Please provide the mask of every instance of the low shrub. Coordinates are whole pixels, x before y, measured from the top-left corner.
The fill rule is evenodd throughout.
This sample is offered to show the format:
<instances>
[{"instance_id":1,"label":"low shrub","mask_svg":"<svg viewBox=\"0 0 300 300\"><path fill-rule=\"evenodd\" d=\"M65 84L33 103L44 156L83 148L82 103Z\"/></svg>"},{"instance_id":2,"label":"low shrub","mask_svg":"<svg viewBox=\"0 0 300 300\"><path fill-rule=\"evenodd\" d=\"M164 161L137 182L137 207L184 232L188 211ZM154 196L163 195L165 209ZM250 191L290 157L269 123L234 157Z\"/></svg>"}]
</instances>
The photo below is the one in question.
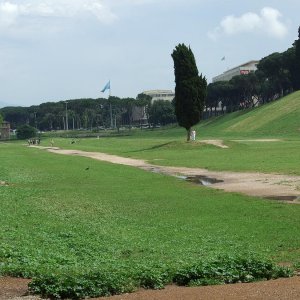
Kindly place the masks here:
<instances>
[{"instance_id":1,"label":"low shrub","mask_svg":"<svg viewBox=\"0 0 300 300\"><path fill-rule=\"evenodd\" d=\"M171 271L167 269L168 268L164 269L161 267L145 267L139 272L137 280L139 283L140 287L147 289L160 289L164 288L164 286L172 281Z\"/></svg>"},{"instance_id":2,"label":"low shrub","mask_svg":"<svg viewBox=\"0 0 300 300\"><path fill-rule=\"evenodd\" d=\"M128 292L132 292L134 289L134 285L130 277L126 277L121 274L106 272L93 272L95 273L81 274L46 274L33 278L32 282L29 285L29 289L31 293L53 298L58 299L68 298L75 299L81 299L87 297L108 296Z\"/></svg>"},{"instance_id":3,"label":"low shrub","mask_svg":"<svg viewBox=\"0 0 300 300\"><path fill-rule=\"evenodd\" d=\"M245 257L237 257L223 256L215 259L204 261L200 261L192 265L186 265L174 271L165 266L137 266L133 274L132 270L125 270L97 271L89 273L80 273L46 274L35 277L29 285L30 291L34 294L39 294L43 296L58 299L66 298L77 299L88 297L106 296L128 292L131 292L140 287L152 289L162 289L166 284L173 283L186 286L209 285L242 282L250 282L260 280L268 280L272 278L285 277L291 276L292 272L289 268L276 266L275 264L268 260L257 258L253 256Z\"/></svg>"},{"instance_id":4,"label":"low shrub","mask_svg":"<svg viewBox=\"0 0 300 300\"><path fill-rule=\"evenodd\" d=\"M224 257L219 257L213 260L201 262L183 267L176 272L173 278L173 282L179 285L191 286L192 285L204 285L221 284L241 282L248 282L273 279L280 277L288 277L292 275L292 272L289 268L276 266L274 263L268 260L254 257L255 256L243 257L239 256L235 257L226 256Z\"/></svg>"}]
</instances>

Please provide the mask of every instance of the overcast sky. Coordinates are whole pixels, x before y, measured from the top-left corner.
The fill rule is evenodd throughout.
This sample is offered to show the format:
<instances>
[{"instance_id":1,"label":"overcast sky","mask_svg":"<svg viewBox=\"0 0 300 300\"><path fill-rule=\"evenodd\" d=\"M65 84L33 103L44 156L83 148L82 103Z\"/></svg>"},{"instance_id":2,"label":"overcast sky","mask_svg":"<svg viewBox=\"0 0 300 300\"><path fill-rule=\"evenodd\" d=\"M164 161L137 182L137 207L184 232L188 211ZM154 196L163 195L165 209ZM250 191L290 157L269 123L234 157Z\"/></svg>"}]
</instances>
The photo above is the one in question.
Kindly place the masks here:
<instances>
[{"instance_id":1,"label":"overcast sky","mask_svg":"<svg viewBox=\"0 0 300 300\"><path fill-rule=\"evenodd\" d=\"M67 0L0 0L0 104L28 106L45 102L79 98L89 98L108 97L107 93L101 93L102 89L110 79L112 95L120 97L135 97L144 90L159 89L175 89L172 52L177 43L184 43L190 46L195 56L199 72L206 76L208 83L215 76L235 66L253 59L259 59L274 52L282 52L291 46L298 35L300 0L222 0Z\"/></svg>"}]
</instances>

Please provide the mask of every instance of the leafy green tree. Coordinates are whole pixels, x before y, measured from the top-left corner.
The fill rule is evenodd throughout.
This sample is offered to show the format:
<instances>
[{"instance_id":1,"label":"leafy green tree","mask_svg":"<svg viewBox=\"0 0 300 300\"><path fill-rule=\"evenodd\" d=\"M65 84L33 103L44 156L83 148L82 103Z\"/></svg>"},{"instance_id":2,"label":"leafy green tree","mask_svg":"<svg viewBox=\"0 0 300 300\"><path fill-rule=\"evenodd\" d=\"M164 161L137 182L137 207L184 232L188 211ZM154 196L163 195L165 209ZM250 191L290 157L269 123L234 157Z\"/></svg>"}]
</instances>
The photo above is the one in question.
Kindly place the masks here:
<instances>
[{"instance_id":1,"label":"leafy green tree","mask_svg":"<svg viewBox=\"0 0 300 300\"><path fill-rule=\"evenodd\" d=\"M22 125L17 128L17 132L16 132L18 140L19 139L27 139L35 137L37 132L36 128L33 127L27 124L23 125Z\"/></svg>"},{"instance_id":2,"label":"leafy green tree","mask_svg":"<svg viewBox=\"0 0 300 300\"><path fill-rule=\"evenodd\" d=\"M121 100L122 102L122 107L121 122L122 124L126 124L130 126L128 127L131 128L133 120L133 112L135 104L137 101L133 98L125 98Z\"/></svg>"},{"instance_id":3,"label":"leafy green tree","mask_svg":"<svg viewBox=\"0 0 300 300\"><path fill-rule=\"evenodd\" d=\"M1 113L3 116L4 120L10 123L11 128L15 129L16 128L21 125L29 122L29 119L28 108L22 107L5 107L1 109Z\"/></svg>"},{"instance_id":4,"label":"leafy green tree","mask_svg":"<svg viewBox=\"0 0 300 300\"><path fill-rule=\"evenodd\" d=\"M135 105L138 107L143 107L145 108L145 112L147 120L149 121L149 112L151 104L152 98L152 97L143 93L141 93L137 95Z\"/></svg>"},{"instance_id":5,"label":"leafy green tree","mask_svg":"<svg viewBox=\"0 0 300 300\"><path fill-rule=\"evenodd\" d=\"M179 125L187 130L187 141L191 140L190 139L191 127L197 124L200 120L204 108L207 86L207 82L205 77L199 76L194 56L192 50L184 44L178 44L175 48L172 54L172 57L174 61L174 65L175 81L176 85L175 90L175 112L177 119Z\"/></svg>"},{"instance_id":6,"label":"leafy green tree","mask_svg":"<svg viewBox=\"0 0 300 300\"><path fill-rule=\"evenodd\" d=\"M170 101L164 100L157 100L153 102L154 103L150 106L149 113L149 122L154 125L159 125L157 124L165 125L176 122L176 117L174 107Z\"/></svg>"},{"instance_id":7,"label":"leafy green tree","mask_svg":"<svg viewBox=\"0 0 300 300\"><path fill-rule=\"evenodd\" d=\"M287 67L284 57L283 53L276 53L271 54L268 56L261 59L257 67L259 71L261 71L265 76L265 80L271 81L274 85L276 89L276 95L273 96L273 98L277 98L284 95L292 86L291 75L290 71Z\"/></svg>"},{"instance_id":8,"label":"leafy green tree","mask_svg":"<svg viewBox=\"0 0 300 300\"><path fill-rule=\"evenodd\" d=\"M4 122L3 121L3 118L1 114L0 115L0 123Z\"/></svg>"},{"instance_id":9,"label":"leafy green tree","mask_svg":"<svg viewBox=\"0 0 300 300\"><path fill-rule=\"evenodd\" d=\"M232 104L233 99L232 94L233 86L230 82L226 81L218 81L216 82L210 83L207 88L206 107L207 113L212 114L214 108L215 112L215 116L217 113L216 109L220 102L222 110L221 113L224 114L224 112L225 106L227 111L231 111L233 103Z\"/></svg>"},{"instance_id":10,"label":"leafy green tree","mask_svg":"<svg viewBox=\"0 0 300 300\"><path fill-rule=\"evenodd\" d=\"M55 119L55 115L52 113L46 113L43 117L39 122L39 129L44 130L52 130L54 128L53 125Z\"/></svg>"}]
</instances>

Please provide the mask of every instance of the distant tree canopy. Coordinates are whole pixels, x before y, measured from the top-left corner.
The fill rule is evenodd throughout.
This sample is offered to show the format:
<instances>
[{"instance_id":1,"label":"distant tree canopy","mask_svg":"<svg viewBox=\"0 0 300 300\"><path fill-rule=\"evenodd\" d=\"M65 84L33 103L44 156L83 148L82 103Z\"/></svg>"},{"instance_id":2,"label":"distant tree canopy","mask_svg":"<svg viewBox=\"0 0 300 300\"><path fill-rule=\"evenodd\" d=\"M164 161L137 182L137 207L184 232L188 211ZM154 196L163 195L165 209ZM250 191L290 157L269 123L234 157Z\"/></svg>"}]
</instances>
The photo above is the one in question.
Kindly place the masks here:
<instances>
[{"instance_id":1,"label":"distant tree canopy","mask_svg":"<svg viewBox=\"0 0 300 300\"><path fill-rule=\"evenodd\" d=\"M294 42L292 47L281 53L275 52L261 59L257 66L257 71L244 75L240 75L233 77L230 81L215 82L208 85L208 93L206 101L206 114L209 115L224 113L226 106L226 111L230 112L255 106L259 104L263 104L277 99L296 90L300 90L300 26L298 32L298 39ZM221 110L217 111L218 105L221 105Z\"/></svg>"},{"instance_id":2,"label":"distant tree canopy","mask_svg":"<svg viewBox=\"0 0 300 300\"><path fill-rule=\"evenodd\" d=\"M2 115L5 121L9 122L11 126L11 128L15 128L20 125L23 124L27 123L27 122L29 118L29 113L27 109L23 107L5 107L1 109L0 110Z\"/></svg>"},{"instance_id":3,"label":"distant tree canopy","mask_svg":"<svg viewBox=\"0 0 300 300\"><path fill-rule=\"evenodd\" d=\"M161 125L165 125L173 123L176 123L176 119L175 110L173 105L170 101L164 100L156 100L151 105L149 111L149 122L154 126L159 124Z\"/></svg>"},{"instance_id":4,"label":"distant tree canopy","mask_svg":"<svg viewBox=\"0 0 300 300\"><path fill-rule=\"evenodd\" d=\"M77 99L54 102L49 102L38 105L27 107L3 107L0 111L6 121L10 122L11 128L15 129L22 125L27 124L38 129L43 131L52 130L63 130L67 128L66 122L69 130L84 129L98 129L109 128L112 122L114 127L119 128L122 126L127 126L130 128L134 125L139 126L141 121L133 115L136 113L136 108L141 108L138 110L144 110L148 120L150 116L149 112L151 105L151 98L149 95L139 94L136 99L132 98L121 98L112 96L108 99L101 98L97 99ZM171 123L171 117L167 118L165 114L167 109L172 110L166 106L170 104L162 104L161 112L164 111L164 115L159 121L162 125L169 119ZM156 103L155 107L159 110Z\"/></svg>"},{"instance_id":5,"label":"distant tree canopy","mask_svg":"<svg viewBox=\"0 0 300 300\"><path fill-rule=\"evenodd\" d=\"M190 135L191 127L195 125L200 121L204 107L207 84L205 77L199 76L194 56L190 48L183 44L179 44L173 51L172 56L174 62L175 84L176 82L175 93L175 112L177 119L179 125L187 130L187 140L190 141Z\"/></svg>"},{"instance_id":6,"label":"distant tree canopy","mask_svg":"<svg viewBox=\"0 0 300 300\"><path fill-rule=\"evenodd\" d=\"M3 121L3 118L1 114L0 115L0 123L4 122Z\"/></svg>"},{"instance_id":7,"label":"distant tree canopy","mask_svg":"<svg viewBox=\"0 0 300 300\"><path fill-rule=\"evenodd\" d=\"M35 137L37 133L37 130L33 127L29 125L25 124L18 127L16 133L18 139L27 139Z\"/></svg>"}]
</instances>

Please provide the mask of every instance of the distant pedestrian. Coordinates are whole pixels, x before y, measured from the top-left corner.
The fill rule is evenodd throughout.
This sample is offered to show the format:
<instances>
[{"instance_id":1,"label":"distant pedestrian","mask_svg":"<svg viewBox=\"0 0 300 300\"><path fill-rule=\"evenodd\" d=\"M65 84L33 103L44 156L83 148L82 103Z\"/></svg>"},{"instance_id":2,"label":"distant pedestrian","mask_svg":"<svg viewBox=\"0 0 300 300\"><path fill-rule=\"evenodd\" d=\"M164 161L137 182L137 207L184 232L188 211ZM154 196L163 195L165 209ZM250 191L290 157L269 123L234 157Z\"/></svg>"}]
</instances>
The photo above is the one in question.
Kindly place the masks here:
<instances>
[{"instance_id":1,"label":"distant pedestrian","mask_svg":"<svg viewBox=\"0 0 300 300\"><path fill-rule=\"evenodd\" d=\"M54 144L54 140L52 138L50 142L51 146L52 148Z\"/></svg>"}]
</instances>

